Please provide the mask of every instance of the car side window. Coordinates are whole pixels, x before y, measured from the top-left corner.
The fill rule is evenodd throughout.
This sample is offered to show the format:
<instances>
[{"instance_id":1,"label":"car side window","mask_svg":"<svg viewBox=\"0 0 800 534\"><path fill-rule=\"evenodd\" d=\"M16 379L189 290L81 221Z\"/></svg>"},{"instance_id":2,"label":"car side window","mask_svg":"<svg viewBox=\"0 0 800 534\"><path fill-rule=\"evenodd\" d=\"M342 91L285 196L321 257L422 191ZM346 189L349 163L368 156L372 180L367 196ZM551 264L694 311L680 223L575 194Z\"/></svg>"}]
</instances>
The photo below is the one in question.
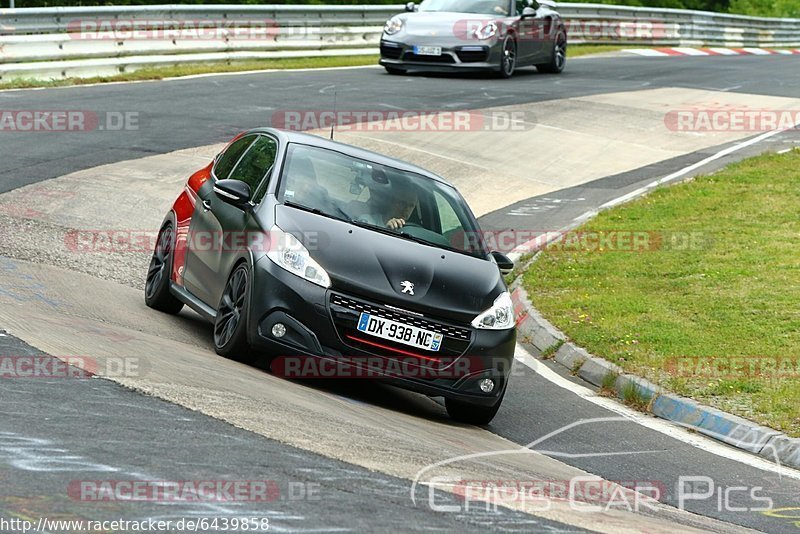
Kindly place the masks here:
<instances>
[{"instance_id":1,"label":"car side window","mask_svg":"<svg viewBox=\"0 0 800 534\"><path fill-rule=\"evenodd\" d=\"M264 195L267 188L264 178L273 167L276 157L278 144L274 138L267 136L258 136L256 140L252 143L231 173L229 178L239 180L248 184L253 194L252 203L258 203Z\"/></svg>"},{"instance_id":2,"label":"car side window","mask_svg":"<svg viewBox=\"0 0 800 534\"><path fill-rule=\"evenodd\" d=\"M213 173L216 179L220 180L227 179L234 167L241 158L244 153L256 137L251 135L242 137L231 144L219 158L214 166Z\"/></svg>"}]
</instances>

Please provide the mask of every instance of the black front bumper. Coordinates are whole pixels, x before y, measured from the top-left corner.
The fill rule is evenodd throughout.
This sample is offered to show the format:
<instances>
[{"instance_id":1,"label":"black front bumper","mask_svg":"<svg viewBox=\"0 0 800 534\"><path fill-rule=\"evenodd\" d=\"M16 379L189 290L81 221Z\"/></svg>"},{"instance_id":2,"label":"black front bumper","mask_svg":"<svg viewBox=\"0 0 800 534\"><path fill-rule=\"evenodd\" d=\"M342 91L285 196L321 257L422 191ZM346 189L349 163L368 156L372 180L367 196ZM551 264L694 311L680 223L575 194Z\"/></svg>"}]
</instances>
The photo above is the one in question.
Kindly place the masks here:
<instances>
[{"instance_id":1,"label":"black front bumper","mask_svg":"<svg viewBox=\"0 0 800 534\"><path fill-rule=\"evenodd\" d=\"M411 44L392 41L382 40L380 44L380 52L381 56L379 62L382 66L405 70L409 69L447 72L470 71L497 71L500 67L500 57L497 45L477 45L460 43L449 46L442 46L442 56L427 56L415 54Z\"/></svg>"},{"instance_id":2,"label":"black front bumper","mask_svg":"<svg viewBox=\"0 0 800 534\"><path fill-rule=\"evenodd\" d=\"M347 295L315 285L280 268L264 257L254 267L253 286L248 321L249 342L255 347L262 349L285 363L289 359L323 359L335 365L339 373L299 377L285 375L289 378L365 377L383 381L402 388L431 396L439 396L490 407L502 396L507 385L515 350L516 330L480 330L429 317L422 317L384 306L361 296ZM435 352L425 351L367 335L355 329L359 314L365 310L386 318L443 333L442 348ZM490 377L496 385L490 393L482 392L478 383ZM271 331L276 323L283 324L287 332L278 339Z\"/></svg>"}]
</instances>

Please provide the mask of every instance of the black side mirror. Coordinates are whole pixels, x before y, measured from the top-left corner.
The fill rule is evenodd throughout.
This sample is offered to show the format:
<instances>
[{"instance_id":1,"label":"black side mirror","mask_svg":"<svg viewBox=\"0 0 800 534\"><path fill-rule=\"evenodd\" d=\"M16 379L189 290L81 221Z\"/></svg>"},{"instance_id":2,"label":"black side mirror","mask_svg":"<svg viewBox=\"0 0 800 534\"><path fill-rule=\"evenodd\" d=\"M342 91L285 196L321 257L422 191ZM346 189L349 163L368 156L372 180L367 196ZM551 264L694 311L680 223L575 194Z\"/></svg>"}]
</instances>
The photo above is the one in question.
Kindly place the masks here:
<instances>
[{"instance_id":1,"label":"black side mirror","mask_svg":"<svg viewBox=\"0 0 800 534\"><path fill-rule=\"evenodd\" d=\"M408 12L415 12L417 9L416 4L413 2L407 2L405 6L405 11Z\"/></svg>"},{"instance_id":2,"label":"black side mirror","mask_svg":"<svg viewBox=\"0 0 800 534\"><path fill-rule=\"evenodd\" d=\"M514 268L514 262L504 254L494 250L491 254L498 266L500 270L501 274L506 275L512 272Z\"/></svg>"},{"instance_id":3,"label":"black side mirror","mask_svg":"<svg viewBox=\"0 0 800 534\"><path fill-rule=\"evenodd\" d=\"M214 192L220 199L227 203L239 208L244 208L251 198L251 193L250 186L246 183L242 181L234 179L218 180L214 185Z\"/></svg>"}]
</instances>

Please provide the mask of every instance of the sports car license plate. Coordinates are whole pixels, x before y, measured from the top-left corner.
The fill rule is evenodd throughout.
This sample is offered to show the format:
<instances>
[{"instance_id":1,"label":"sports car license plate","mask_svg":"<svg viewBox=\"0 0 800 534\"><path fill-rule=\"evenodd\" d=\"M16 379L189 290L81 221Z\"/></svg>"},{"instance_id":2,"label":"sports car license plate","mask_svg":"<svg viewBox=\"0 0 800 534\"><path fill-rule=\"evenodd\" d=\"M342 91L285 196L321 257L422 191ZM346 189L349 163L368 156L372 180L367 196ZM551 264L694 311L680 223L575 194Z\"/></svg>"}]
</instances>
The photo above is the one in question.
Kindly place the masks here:
<instances>
[{"instance_id":1,"label":"sports car license plate","mask_svg":"<svg viewBox=\"0 0 800 534\"><path fill-rule=\"evenodd\" d=\"M413 50L416 55L438 56L442 56L442 48L433 46L414 46Z\"/></svg>"},{"instance_id":2,"label":"sports car license plate","mask_svg":"<svg viewBox=\"0 0 800 534\"><path fill-rule=\"evenodd\" d=\"M380 338L431 351L439 351L443 339L443 335L413 326L404 324L391 320L365 313L361 313L358 323L357 330Z\"/></svg>"}]
</instances>

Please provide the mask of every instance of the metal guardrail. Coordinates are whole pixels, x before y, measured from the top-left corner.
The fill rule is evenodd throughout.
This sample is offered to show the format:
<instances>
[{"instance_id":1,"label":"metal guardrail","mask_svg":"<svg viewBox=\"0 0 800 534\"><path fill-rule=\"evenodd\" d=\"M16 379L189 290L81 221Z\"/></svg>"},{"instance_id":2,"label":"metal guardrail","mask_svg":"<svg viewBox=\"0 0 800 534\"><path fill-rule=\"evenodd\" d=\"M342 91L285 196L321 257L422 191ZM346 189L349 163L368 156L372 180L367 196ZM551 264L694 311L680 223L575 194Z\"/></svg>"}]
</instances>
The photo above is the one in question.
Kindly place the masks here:
<instances>
[{"instance_id":1,"label":"metal guardrail","mask_svg":"<svg viewBox=\"0 0 800 534\"><path fill-rule=\"evenodd\" d=\"M84 7L64 7L0 10L0 81L15 77L61 77L111 74L144 66L256 58L376 53L384 21L405 9L402 5L370 6L270 5L157 5L152 6ZM668 46L794 47L800 47L800 19L774 19L685 10L644 8L594 4L564 3L557 8L566 21L571 42Z\"/></svg>"}]
</instances>

